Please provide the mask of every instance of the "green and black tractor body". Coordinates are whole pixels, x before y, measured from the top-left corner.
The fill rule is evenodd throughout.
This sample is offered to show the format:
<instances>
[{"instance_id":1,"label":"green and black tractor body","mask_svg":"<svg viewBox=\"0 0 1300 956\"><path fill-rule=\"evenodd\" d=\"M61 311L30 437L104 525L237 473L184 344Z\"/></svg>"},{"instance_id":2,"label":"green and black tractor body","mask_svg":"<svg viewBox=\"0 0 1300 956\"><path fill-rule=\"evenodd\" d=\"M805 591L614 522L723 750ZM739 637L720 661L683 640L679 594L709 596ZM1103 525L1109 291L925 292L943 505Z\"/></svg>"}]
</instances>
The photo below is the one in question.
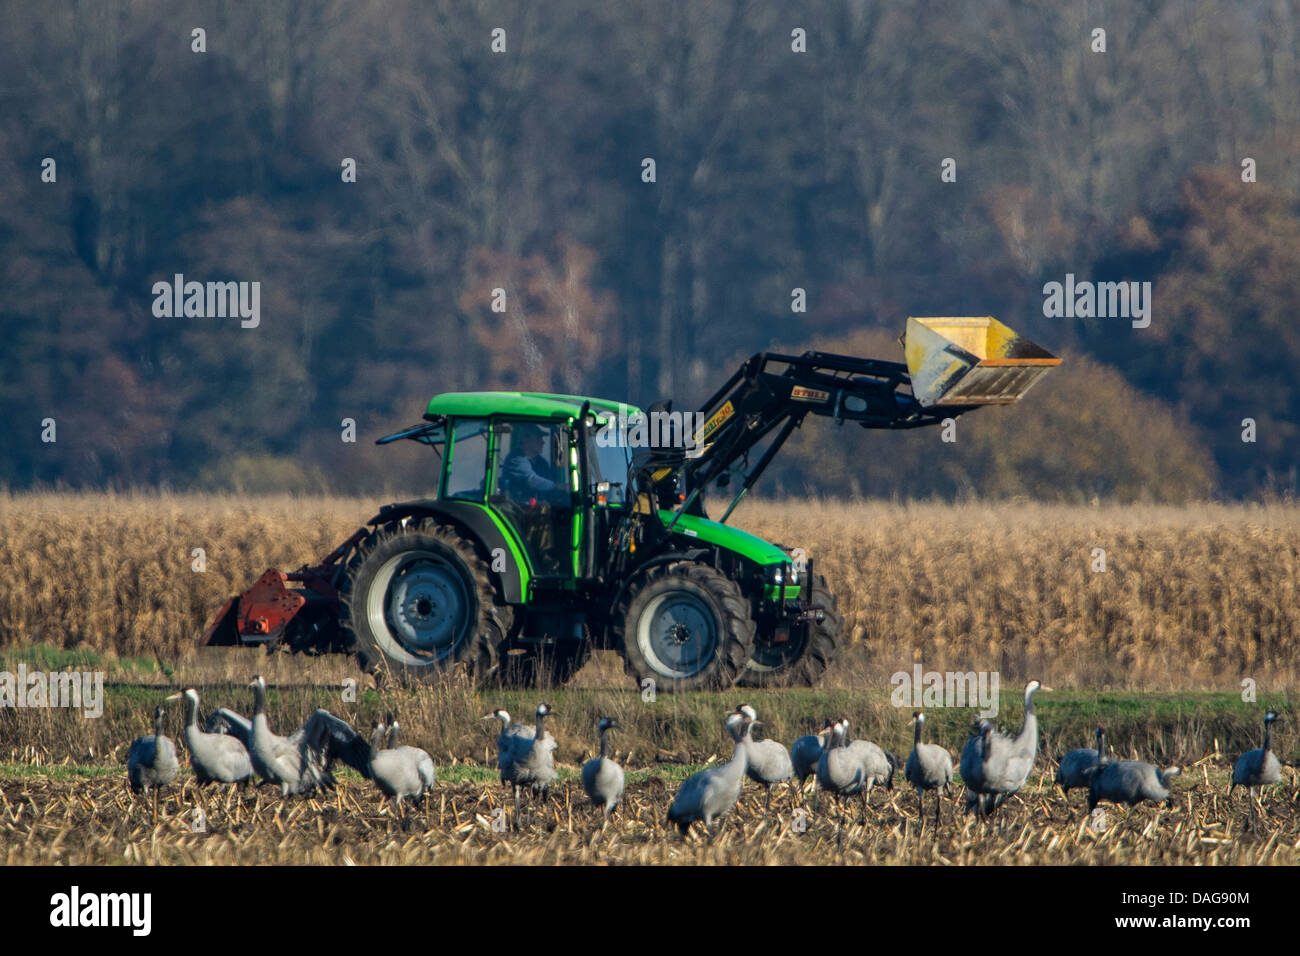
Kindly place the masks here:
<instances>
[{"instance_id":1,"label":"green and black tractor body","mask_svg":"<svg viewBox=\"0 0 1300 956\"><path fill-rule=\"evenodd\" d=\"M796 356L762 352L748 360L698 412L680 413L664 402L647 410L596 398L523 392L446 393L432 398L421 423L377 441L413 440L429 446L437 480L428 497L389 504L322 561L287 574L271 569L248 591L228 601L200 642L355 652L366 666L403 678L438 681L456 672L480 681L528 685L566 682L596 649L615 650L642 691L727 687L735 684L808 685L816 682L835 659L842 641L840 612L809 548L770 543L725 523L791 434L809 414L873 428L910 428L937 423L978 406L1014 402L1056 359L991 319L909 319L906 364L811 352ZM731 487L734 478L739 486L719 521L706 514L704 491ZM924 381L929 402L919 399L912 380ZM749 453L765 445L751 468Z\"/></svg>"}]
</instances>

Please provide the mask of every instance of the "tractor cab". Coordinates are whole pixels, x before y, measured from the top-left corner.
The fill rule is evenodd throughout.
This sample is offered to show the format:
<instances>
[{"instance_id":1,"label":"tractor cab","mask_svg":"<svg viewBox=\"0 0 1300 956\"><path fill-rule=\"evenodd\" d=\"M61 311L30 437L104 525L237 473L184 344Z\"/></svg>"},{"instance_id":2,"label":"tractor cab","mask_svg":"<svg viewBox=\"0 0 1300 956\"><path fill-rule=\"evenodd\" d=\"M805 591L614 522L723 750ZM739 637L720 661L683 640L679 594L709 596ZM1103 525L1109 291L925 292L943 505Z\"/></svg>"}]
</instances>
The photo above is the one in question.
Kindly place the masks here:
<instances>
[{"instance_id":1,"label":"tractor cab","mask_svg":"<svg viewBox=\"0 0 1300 956\"><path fill-rule=\"evenodd\" d=\"M492 392L442 394L430 401L426 414L429 423L380 439L381 444L407 437L432 445L439 453L441 464L433 500L473 505L487 512L508 546L495 558L513 563L531 590L572 589L581 581L597 576L614 515L625 504L629 462L628 448L621 442L596 441L596 434L615 417L618 406L601 400L561 395Z\"/></svg>"}]
</instances>

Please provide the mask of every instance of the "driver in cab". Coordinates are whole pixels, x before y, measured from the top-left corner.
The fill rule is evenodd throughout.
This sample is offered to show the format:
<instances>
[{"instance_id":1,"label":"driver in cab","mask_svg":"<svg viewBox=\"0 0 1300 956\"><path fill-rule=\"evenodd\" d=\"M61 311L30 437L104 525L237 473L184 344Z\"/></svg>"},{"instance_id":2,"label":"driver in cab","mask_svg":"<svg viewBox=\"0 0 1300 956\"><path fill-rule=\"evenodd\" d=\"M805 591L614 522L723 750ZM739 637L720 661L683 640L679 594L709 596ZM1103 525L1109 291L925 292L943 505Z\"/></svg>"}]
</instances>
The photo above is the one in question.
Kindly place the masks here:
<instances>
[{"instance_id":1,"label":"driver in cab","mask_svg":"<svg viewBox=\"0 0 1300 956\"><path fill-rule=\"evenodd\" d=\"M532 498L551 503L567 503L570 499L568 488L544 454L546 437L546 431L537 425L526 423L514 427L510 453L504 463L504 478L514 497L525 500Z\"/></svg>"}]
</instances>

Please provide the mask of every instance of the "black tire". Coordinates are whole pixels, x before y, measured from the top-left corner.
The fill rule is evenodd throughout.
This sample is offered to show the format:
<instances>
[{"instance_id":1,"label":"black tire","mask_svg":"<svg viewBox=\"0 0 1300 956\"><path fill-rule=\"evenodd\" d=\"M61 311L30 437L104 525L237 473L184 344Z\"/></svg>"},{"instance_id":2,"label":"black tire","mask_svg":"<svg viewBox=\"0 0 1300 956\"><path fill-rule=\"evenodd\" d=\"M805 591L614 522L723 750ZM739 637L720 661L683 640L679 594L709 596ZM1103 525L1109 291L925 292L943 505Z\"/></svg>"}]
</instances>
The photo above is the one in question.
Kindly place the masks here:
<instances>
[{"instance_id":1,"label":"black tire","mask_svg":"<svg viewBox=\"0 0 1300 956\"><path fill-rule=\"evenodd\" d=\"M760 634L756 640L752 655L738 681L741 686L768 687L814 686L837 657L841 644L842 618L838 611L836 599L830 591L823 576L817 575L811 585L809 602L823 610L823 620L806 622L790 628L790 638L783 646L770 642L771 634Z\"/></svg>"},{"instance_id":2,"label":"black tire","mask_svg":"<svg viewBox=\"0 0 1300 956\"><path fill-rule=\"evenodd\" d=\"M613 614L613 634L627 672L641 685L646 678L654 680L656 689L671 691L730 688L744 669L751 653L756 629L750 604L744 597L737 583L710 566L691 562L676 562L654 567L629 588Z\"/></svg>"},{"instance_id":3,"label":"black tire","mask_svg":"<svg viewBox=\"0 0 1300 956\"><path fill-rule=\"evenodd\" d=\"M426 519L391 523L372 533L359 547L347 569L341 624L350 646L367 671L384 670L398 678L434 683L461 671L476 683L491 682L499 667L501 646L513 622L513 608L499 600L486 556L458 529Z\"/></svg>"}]
</instances>

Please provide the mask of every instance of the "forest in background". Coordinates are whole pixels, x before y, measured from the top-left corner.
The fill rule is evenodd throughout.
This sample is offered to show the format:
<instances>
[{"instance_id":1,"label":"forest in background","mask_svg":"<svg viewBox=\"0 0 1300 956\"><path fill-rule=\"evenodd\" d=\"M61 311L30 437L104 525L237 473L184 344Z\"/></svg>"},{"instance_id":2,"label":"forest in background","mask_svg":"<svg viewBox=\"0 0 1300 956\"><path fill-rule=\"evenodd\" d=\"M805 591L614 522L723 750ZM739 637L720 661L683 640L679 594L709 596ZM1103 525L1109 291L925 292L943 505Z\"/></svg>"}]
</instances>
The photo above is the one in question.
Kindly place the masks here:
<instances>
[{"instance_id":1,"label":"forest in background","mask_svg":"<svg viewBox=\"0 0 1300 956\"><path fill-rule=\"evenodd\" d=\"M416 421L435 392L496 387L564 391L695 408L748 354L768 348L841 350L896 361L907 315L995 315L1067 360L1018 406L963 417L953 445L932 430L894 435L810 421L759 486L765 493L1175 501L1294 496L1300 453L1300 325L1300 13L1294 0L1040 3L1027 0L781 3L776 0L610 4L600 0L191 3L135 0L52 3L13 0L0 39L0 395L6 414L0 485L364 493L427 486L428 449L372 446L372 438ZM192 280L260 282L261 324L246 330L236 318L156 318L152 286L179 273ZM1151 320L1045 318L1043 285L1066 277L1153 283ZM357 443L340 441L342 419L356 421ZM792 289L806 289L807 312L792 312ZM507 312L491 311L495 288L507 290ZM57 442L42 442L43 420L57 422ZM205 30L206 53L192 51L194 27ZM1244 418L1254 419L1256 442L1242 442ZM655 182L642 181L645 158L655 159Z\"/></svg>"}]
</instances>

